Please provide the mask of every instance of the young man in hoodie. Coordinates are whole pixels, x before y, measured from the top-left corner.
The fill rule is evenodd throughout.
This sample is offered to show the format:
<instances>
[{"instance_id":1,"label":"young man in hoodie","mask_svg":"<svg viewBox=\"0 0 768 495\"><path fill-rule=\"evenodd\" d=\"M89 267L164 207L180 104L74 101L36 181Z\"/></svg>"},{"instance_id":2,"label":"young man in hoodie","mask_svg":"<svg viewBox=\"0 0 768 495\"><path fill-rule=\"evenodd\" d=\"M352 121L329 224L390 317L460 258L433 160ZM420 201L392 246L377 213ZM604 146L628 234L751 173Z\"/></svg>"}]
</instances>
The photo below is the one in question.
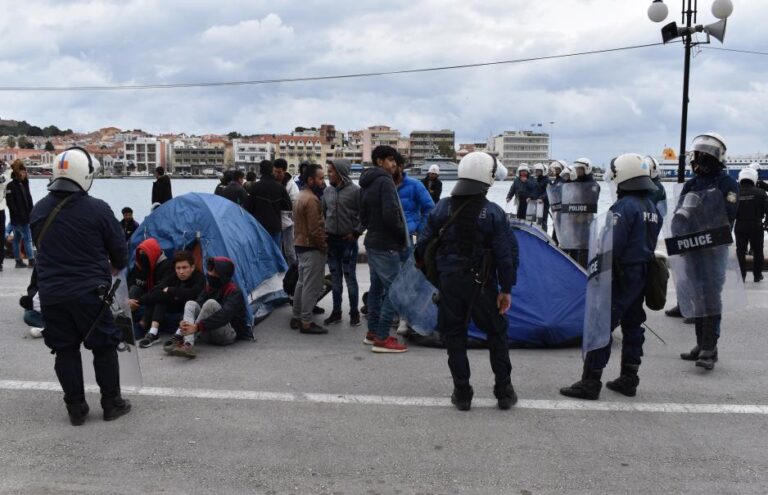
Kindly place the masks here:
<instances>
[{"instance_id":1,"label":"young man in hoodie","mask_svg":"<svg viewBox=\"0 0 768 495\"><path fill-rule=\"evenodd\" d=\"M160 281L166 278L173 269L172 262L166 257L157 240L153 238L148 238L137 246L135 254L135 265L133 270L130 275L128 283L129 287L129 303L132 311L137 311L141 306L139 299L143 296L150 293ZM136 317L134 321L139 320ZM133 315L137 317L140 315Z\"/></svg>"},{"instance_id":2,"label":"young man in hoodie","mask_svg":"<svg viewBox=\"0 0 768 495\"><path fill-rule=\"evenodd\" d=\"M397 170L398 151L389 146L377 146L372 153L372 160L375 166L366 168L361 175L360 184L362 189L361 202L361 224L368 230L364 242L367 252L371 283L367 301L368 313L368 331L364 340L364 344L373 345L372 351L379 353L401 353L407 351L407 347L399 343L396 337L388 336L394 315L394 309L387 296L389 288L399 272L403 261L409 254L408 231L398 193L393 177Z\"/></svg>"},{"instance_id":3,"label":"young man in hoodie","mask_svg":"<svg viewBox=\"0 0 768 495\"><path fill-rule=\"evenodd\" d=\"M282 247L284 256L289 266L297 265L297 260L294 243L294 233L293 210L299 197L299 188L288 172L287 174L287 163L285 159L280 158L273 161L273 176L277 182L284 186L291 202L291 209L281 211Z\"/></svg>"},{"instance_id":4,"label":"young man in hoodie","mask_svg":"<svg viewBox=\"0 0 768 495\"><path fill-rule=\"evenodd\" d=\"M166 175L164 167L160 166L155 168L155 176L156 180L153 184L151 202L154 206L155 203L163 204L173 198L170 177Z\"/></svg>"},{"instance_id":5,"label":"young man in hoodie","mask_svg":"<svg viewBox=\"0 0 768 495\"><path fill-rule=\"evenodd\" d=\"M29 185L29 181L26 169L22 162L18 160L12 164L12 179L6 189L6 199L10 215L10 222L13 227L13 252L16 262L16 268L23 268L27 266L32 269L35 264L35 258L30 227L30 216L33 206ZM25 252L30 265L25 265L22 260L20 245L23 238Z\"/></svg>"},{"instance_id":6,"label":"young man in hoodie","mask_svg":"<svg viewBox=\"0 0 768 495\"><path fill-rule=\"evenodd\" d=\"M325 325L339 323L342 318L341 310L344 278L347 283L350 311L350 326L360 326L360 314L358 308L359 296L356 269L358 253L358 239L362 232L360 221L360 187L352 182L349 176L351 169L349 160L341 159L327 160L327 168L330 185L325 190L322 201L328 245L328 264L332 280L333 310L330 316L324 321Z\"/></svg>"},{"instance_id":7,"label":"young man in hoodie","mask_svg":"<svg viewBox=\"0 0 768 495\"><path fill-rule=\"evenodd\" d=\"M170 331L176 329L179 325L186 303L197 298L203 289L205 280L202 274L195 269L195 261L193 255L188 251L180 251L175 253L172 259L174 270L165 278L149 293L139 298L139 302L144 309L142 326L146 331L145 337L138 342L140 348L148 348L159 341L158 335L162 325L170 326Z\"/></svg>"},{"instance_id":8,"label":"young man in hoodie","mask_svg":"<svg viewBox=\"0 0 768 495\"><path fill-rule=\"evenodd\" d=\"M290 323L291 328L299 328L300 332L306 334L326 334L329 330L313 322L313 309L323 289L326 258L328 250L321 200L317 197L325 188L323 168L316 164L310 164L305 167L303 180L305 187L301 191L294 210L295 246L298 259L298 280L294 291L293 310L293 317Z\"/></svg>"},{"instance_id":9,"label":"young man in hoodie","mask_svg":"<svg viewBox=\"0 0 768 495\"><path fill-rule=\"evenodd\" d=\"M198 339L205 343L222 346L232 344L239 337L246 337L248 333L245 300L242 292L232 280L235 270L233 261L225 257L213 257L206 260L207 283L195 302L189 300L185 305L183 318L174 337L164 345L164 350L171 355L190 358L196 357L195 343Z\"/></svg>"}]
</instances>

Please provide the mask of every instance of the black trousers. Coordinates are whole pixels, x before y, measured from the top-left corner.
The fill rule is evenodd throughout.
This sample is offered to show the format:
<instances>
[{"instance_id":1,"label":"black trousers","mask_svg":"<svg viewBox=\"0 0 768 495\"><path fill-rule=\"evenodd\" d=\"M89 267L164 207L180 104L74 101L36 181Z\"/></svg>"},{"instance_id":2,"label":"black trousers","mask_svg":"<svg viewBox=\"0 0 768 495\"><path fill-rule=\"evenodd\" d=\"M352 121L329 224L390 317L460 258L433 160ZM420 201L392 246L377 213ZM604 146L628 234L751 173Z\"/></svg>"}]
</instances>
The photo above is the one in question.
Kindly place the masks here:
<instances>
[{"instance_id":1,"label":"black trousers","mask_svg":"<svg viewBox=\"0 0 768 495\"><path fill-rule=\"evenodd\" d=\"M65 395L64 399L67 404L75 404L85 401L82 360L80 344L93 351L93 365L96 379L103 399L110 399L120 395L119 365L117 351L117 346L120 341L120 334L108 309L100 319L90 337L86 337L102 306L100 299L95 294L58 304L43 304L41 308L46 324L44 339L46 344L56 356L54 368Z\"/></svg>"},{"instance_id":2,"label":"black trousers","mask_svg":"<svg viewBox=\"0 0 768 495\"><path fill-rule=\"evenodd\" d=\"M747 274L746 261L746 254L749 245L752 245L753 257L753 274L757 277L762 273L764 264L764 232L760 223L756 223L751 229L742 231L735 232L737 256L743 278Z\"/></svg>"},{"instance_id":3,"label":"black trousers","mask_svg":"<svg viewBox=\"0 0 768 495\"><path fill-rule=\"evenodd\" d=\"M0 242L0 264L2 264L5 258L5 243L6 245L5 233L6 221L5 210L0 210L0 225L2 226L2 230L0 232L2 235L2 242ZM5 186L0 185L1 188Z\"/></svg>"},{"instance_id":4,"label":"black trousers","mask_svg":"<svg viewBox=\"0 0 768 495\"><path fill-rule=\"evenodd\" d=\"M465 271L441 274L440 279L440 299L438 307L438 329L447 348L448 362L455 388L464 388L469 386L470 374L470 367L467 355L468 323L468 315L472 319L477 327L486 333L491 365L497 384L510 383L511 367L507 337L507 324L506 315L500 315L496 306L498 294L495 281L482 290L478 287L471 273Z\"/></svg>"}]
</instances>

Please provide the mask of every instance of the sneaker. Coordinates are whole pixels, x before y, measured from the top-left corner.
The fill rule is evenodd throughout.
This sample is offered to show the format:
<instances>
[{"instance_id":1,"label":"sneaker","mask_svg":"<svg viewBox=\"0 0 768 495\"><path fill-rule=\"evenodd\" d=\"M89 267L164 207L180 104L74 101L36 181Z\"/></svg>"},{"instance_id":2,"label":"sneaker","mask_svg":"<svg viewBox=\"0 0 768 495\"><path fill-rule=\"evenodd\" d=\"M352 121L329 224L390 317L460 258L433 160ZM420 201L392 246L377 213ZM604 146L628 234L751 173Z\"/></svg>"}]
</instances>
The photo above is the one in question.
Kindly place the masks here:
<instances>
[{"instance_id":1,"label":"sneaker","mask_svg":"<svg viewBox=\"0 0 768 495\"><path fill-rule=\"evenodd\" d=\"M196 358L196 351L193 345L187 342L185 342L180 345L176 346L172 349L171 355L181 357L185 357L191 359Z\"/></svg>"},{"instance_id":2,"label":"sneaker","mask_svg":"<svg viewBox=\"0 0 768 495\"><path fill-rule=\"evenodd\" d=\"M325 325L337 324L342 321L342 316L341 312L339 312L333 311L330 316L323 321L324 326Z\"/></svg>"},{"instance_id":3,"label":"sneaker","mask_svg":"<svg viewBox=\"0 0 768 495\"><path fill-rule=\"evenodd\" d=\"M367 332L365 337L363 343L367 345L373 345L373 344L376 339L376 334L373 332L368 331L370 332Z\"/></svg>"},{"instance_id":4,"label":"sneaker","mask_svg":"<svg viewBox=\"0 0 768 495\"><path fill-rule=\"evenodd\" d=\"M138 342L139 348L148 348L155 344L155 343L159 342L159 336L149 332Z\"/></svg>"},{"instance_id":5,"label":"sneaker","mask_svg":"<svg viewBox=\"0 0 768 495\"><path fill-rule=\"evenodd\" d=\"M411 331L408 325L408 322L404 320L401 320L399 325L396 331L397 335L404 336L408 335Z\"/></svg>"},{"instance_id":6,"label":"sneaker","mask_svg":"<svg viewBox=\"0 0 768 495\"><path fill-rule=\"evenodd\" d=\"M325 313L325 310L322 308L318 306L316 306L312 309L312 313L315 315L320 315Z\"/></svg>"},{"instance_id":7,"label":"sneaker","mask_svg":"<svg viewBox=\"0 0 768 495\"><path fill-rule=\"evenodd\" d=\"M167 340L163 345L163 348L166 353L171 354L174 348L183 344L183 336L176 334L174 334L171 339Z\"/></svg>"},{"instance_id":8,"label":"sneaker","mask_svg":"<svg viewBox=\"0 0 768 495\"><path fill-rule=\"evenodd\" d=\"M299 331L303 334L318 335L328 334L328 329L316 324L317 323L312 322L309 327L302 326Z\"/></svg>"},{"instance_id":9,"label":"sneaker","mask_svg":"<svg viewBox=\"0 0 768 495\"><path fill-rule=\"evenodd\" d=\"M102 399L101 403L103 410L103 421L112 421L130 412L131 408L130 402L119 396L111 399Z\"/></svg>"},{"instance_id":10,"label":"sneaker","mask_svg":"<svg viewBox=\"0 0 768 495\"><path fill-rule=\"evenodd\" d=\"M289 326L291 330L298 330L301 326L301 324L300 319L296 318L291 318L290 323L289 321Z\"/></svg>"},{"instance_id":11,"label":"sneaker","mask_svg":"<svg viewBox=\"0 0 768 495\"><path fill-rule=\"evenodd\" d=\"M29 329L29 333L32 338L39 338L43 337L43 334L44 328L34 327L30 327Z\"/></svg>"},{"instance_id":12,"label":"sneaker","mask_svg":"<svg viewBox=\"0 0 768 495\"><path fill-rule=\"evenodd\" d=\"M15 268L26 268L26 264L21 260L20 259L16 259L15 262Z\"/></svg>"},{"instance_id":13,"label":"sneaker","mask_svg":"<svg viewBox=\"0 0 768 495\"><path fill-rule=\"evenodd\" d=\"M350 316L350 326L355 327L357 327L361 325L361 319L360 314L361 313L357 312L355 313L351 313Z\"/></svg>"},{"instance_id":14,"label":"sneaker","mask_svg":"<svg viewBox=\"0 0 768 495\"><path fill-rule=\"evenodd\" d=\"M391 336L383 340L376 338L373 342L372 352L379 353L402 353L408 350L406 346L402 344L400 344L396 337Z\"/></svg>"}]
</instances>

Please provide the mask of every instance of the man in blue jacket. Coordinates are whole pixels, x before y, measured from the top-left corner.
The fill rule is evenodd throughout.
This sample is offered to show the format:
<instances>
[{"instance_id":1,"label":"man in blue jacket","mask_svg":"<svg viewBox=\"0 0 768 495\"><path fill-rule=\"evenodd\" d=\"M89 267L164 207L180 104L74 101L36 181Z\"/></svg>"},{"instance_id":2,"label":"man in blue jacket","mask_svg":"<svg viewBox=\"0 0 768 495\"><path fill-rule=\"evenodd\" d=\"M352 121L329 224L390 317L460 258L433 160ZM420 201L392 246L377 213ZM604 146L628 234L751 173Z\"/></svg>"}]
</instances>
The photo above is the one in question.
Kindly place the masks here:
<instances>
[{"instance_id":1,"label":"man in blue jacket","mask_svg":"<svg viewBox=\"0 0 768 495\"><path fill-rule=\"evenodd\" d=\"M511 306L511 290L516 281L518 262L517 243L503 210L485 197L501 166L494 157L484 152L474 152L466 155L459 164L458 181L449 198L441 199L430 215L416 249L416 259L421 263L431 240L443 232L436 260L440 279L438 313L438 330L443 338L447 349L449 366L454 384L452 402L460 411L470 410L473 392L470 382L470 370L467 355L467 333L470 316L478 327L486 333L491 365L495 378L494 394L498 401L498 407L503 410L511 408L518 400L511 382L511 368L507 337L507 311Z\"/></svg>"},{"instance_id":2,"label":"man in blue jacket","mask_svg":"<svg viewBox=\"0 0 768 495\"><path fill-rule=\"evenodd\" d=\"M101 314L103 304L97 290L111 285L111 276L127 266L128 256L124 233L109 206L104 202L87 195L99 164L83 148L73 147L57 156L53 164L53 177L48 189L50 193L36 204L31 213L31 225L38 252L37 274L41 309L46 325L44 336L45 342L55 355L55 371L64 392L64 397L71 425L83 425L90 409L85 399L80 343L92 351L96 380L100 387L104 421L114 420L130 411L131 404L121 396L117 347L121 340L121 332L116 326L110 310Z\"/></svg>"},{"instance_id":3,"label":"man in blue jacket","mask_svg":"<svg viewBox=\"0 0 768 495\"><path fill-rule=\"evenodd\" d=\"M405 160L401 155L398 155L397 170L393 178L398 189L398 193L402 207L407 223L409 236L418 238L426 222L428 215L436 205L425 186L419 181L408 176L404 170Z\"/></svg>"}]
</instances>

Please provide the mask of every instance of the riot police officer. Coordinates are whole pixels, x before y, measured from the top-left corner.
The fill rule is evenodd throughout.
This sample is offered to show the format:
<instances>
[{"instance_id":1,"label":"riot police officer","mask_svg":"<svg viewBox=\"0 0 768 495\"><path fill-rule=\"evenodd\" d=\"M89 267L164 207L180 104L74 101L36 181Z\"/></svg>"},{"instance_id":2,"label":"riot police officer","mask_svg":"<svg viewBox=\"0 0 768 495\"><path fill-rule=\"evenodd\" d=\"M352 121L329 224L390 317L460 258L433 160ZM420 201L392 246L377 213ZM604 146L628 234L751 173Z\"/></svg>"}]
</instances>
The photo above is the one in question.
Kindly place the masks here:
<instances>
[{"instance_id":1,"label":"riot police officer","mask_svg":"<svg viewBox=\"0 0 768 495\"><path fill-rule=\"evenodd\" d=\"M739 191L737 182L727 172L725 165L726 146L723 138L718 134L712 132L697 136L692 143L693 155L691 163L695 176L685 183L671 224L673 238L678 238L683 243L687 235L699 235L704 231L711 232L711 246L693 246L697 249L681 253L681 263L672 263L675 274L678 302L682 315L695 318L696 344L689 353L681 353L681 360L696 361L696 366L709 370L713 369L718 358L717 345L720 334L722 307L722 293L726 279L728 251L727 245L732 242L729 230L736 218Z\"/></svg>"},{"instance_id":2,"label":"riot police officer","mask_svg":"<svg viewBox=\"0 0 768 495\"><path fill-rule=\"evenodd\" d=\"M493 156L483 152L472 152L463 157L458 168L458 181L449 198L442 199L430 214L423 232L416 247L416 259L422 260L432 239L441 235L441 243L436 256L440 290L437 328L444 340L447 349L449 366L454 384L452 402L460 411L470 410L473 392L470 382L470 370L467 354L467 331L470 318L486 334L491 366L495 377L494 393L500 409L507 410L517 402L517 396L511 382L511 367L508 348L506 311L511 307L511 290L516 281L518 258L517 244L504 212L500 207L485 197L502 167Z\"/></svg>"},{"instance_id":3,"label":"riot police officer","mask_svg":"<svg viewBox=\"0 0 768 495\"><path fill-rule=\"evenodd\" d=\"M563 185L562 194L562 203L559 238L560 246L571 258L583 267L587 265L589 230L589 226L597 210L597 204L599 199L600 187L594 179L591 162L588 158L580 158L572 163L570 177L570 181Z\"/></svg>"},{"instance_id":4,"label":"riot police officer","mask_svg":"<svg viewBox=\"0 0 768 495\"><path fill-rule=\"evenodd\" d=\"M550 178L547 190L547 197L549 204L553 221L553 232L552 237L556 244L558 241L558 236L560 217L560 213L562 206L562 188L565 181L562 175L565 170L568 169L568 163L562 160L552 161L549 167Z\"/></svg>"},{"instance_id":5,"label":"riot police officer","mask_svg":"<svg viewBox=\"0 0 768 495\"><path fill-rule=\"evenodd\" d=\"M764 263L764 244L763 223L768 213L768 196L764 190L757 188L758 172L749 167L742 170L739 175L739 200L734 231L736 239L736 250L743 280L746 276L747 271L746 264L746 254L748 245L751 245L753 253L753 272L754 282L760 282L763 278L762 272Z\"/></svg>"},{"instance_id":6,"label":"riot police officer","mask_svg":"<svg viewBox=\"0 0 768 495\"><path fill-rule=\"evenodd\" d=\"M621 323L622 337L621 373L618 378L607 383L606 387L627 396L635 396L639 381L638 372L643 353L645 312L643 306L648 264L652 260L662 224L662 219L651 197L656 189L650 177L648 165L640 154L624 154L612 161L613 180L617 183L618 200L611 207L607 222L612 223L612 250L612 266L618 267L606 281L612 285L609 290L611 297L610 304L604 304L605 311L610 311L610 328L605 329L608 333ZM582 379L570 386L561 389L560 393L565 396L592 400L598 399L602 387L601 376L610 356L612 339L602 336L607 345L587 352L584 361ZM595 328L584 328L585 338Z\"/></svg>"},{"instance_id":7,"label":"riot police officer","mask_svg":"<svg viewBox=\"0 0 768 495\"><path fill-rule=\"evenodd\" d=\"M658 161L651 155L644 157L650 168L650 176L654 184L657 188L653 195L653 200L663 219L666 215L668 209L666 191L660 179L660 169Z\"/></svg>"},{"instance_id":8,"label":"riot police officer","mask_svg":"<svg viewBox=\"0 0 768 495\"><path fill-rule=\"evenodd\" d=\"M92 351L96 380L100 388L103 420L110 421L130 411L130 403L121 397L119 365L117 351L121 333L116 327L110 310L105 311L98 289L111 285L111 274L126 266L128 255L124 235L119 223L106 203L87 194L100 164L83 148L72 147L57 156L53 165L53 178L47 189L51 192L36 204L31 213L31 225L38 252L37 275L42 314L46 323L45 342L55 356L55 371L64 392L64 398L71 425L82 425L90 411L85 396L80 345Z\"/></svg>"}]
</instances>

